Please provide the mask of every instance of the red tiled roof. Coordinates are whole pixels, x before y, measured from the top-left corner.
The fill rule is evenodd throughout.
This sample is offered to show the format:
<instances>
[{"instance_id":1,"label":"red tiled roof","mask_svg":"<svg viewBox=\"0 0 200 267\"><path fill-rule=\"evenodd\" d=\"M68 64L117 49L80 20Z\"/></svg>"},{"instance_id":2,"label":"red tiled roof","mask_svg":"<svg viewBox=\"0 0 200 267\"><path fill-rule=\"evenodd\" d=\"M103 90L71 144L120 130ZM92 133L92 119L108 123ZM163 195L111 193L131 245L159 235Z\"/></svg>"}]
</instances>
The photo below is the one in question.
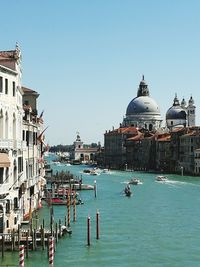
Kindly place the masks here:
<instances>
[{"instance_id":1,"label":"red tiled roof","mask_svg":"<svg viewBox=\"0 0 200 267\"><path fill-rule=\"evenodd\" d=\"M33 90L26 87L22 86L22 89L24 93L33 94L39 94L37 92Z\"/></svg>"},{"instance_id":2,"label":"red tiled roof","mask_svg":"<svg viewBox=\"0 0 200 267\"><path fill-rule=\"evenodd\" d=\"M11 50L9 51L0 51L0 59L4 59L2 60L9 59L17 59L19 56L17 50Z\"/></svg>"},{"instance_id":3,"label":"red tiled roof","mask_svg":"<svg viewBox=\"0 0 200 267\"><path fill-rule=\"evenodd\" d=\"M167 142L171 141L171 136L169 135L170 136L165 136L157 139L157 141L162 142Z\"/></svg>"},{"instance_id":4,"label":"red tiled roof","mask_svg":"<svg viewBox=\"0 0 200 267\"><path fill-rule=\"evenodd\" d=\"M115 129L111 131L106 132L105 134L107 135L111 134L110 135L121 133L122 134L137 134L138 132L137 128L133 127L122 127Z\"/></svg>"},{"instance_id":5,"label":"red tiled roof","mask_svg":"<svg viewBox=\"0 0 200 267\"><path fill-rule=\"evenodd\" d=\"M185 128L183 127L176 127L178 128L174 128L171 132L180 132L185 130Z\"/></svg>"}]
</instances>

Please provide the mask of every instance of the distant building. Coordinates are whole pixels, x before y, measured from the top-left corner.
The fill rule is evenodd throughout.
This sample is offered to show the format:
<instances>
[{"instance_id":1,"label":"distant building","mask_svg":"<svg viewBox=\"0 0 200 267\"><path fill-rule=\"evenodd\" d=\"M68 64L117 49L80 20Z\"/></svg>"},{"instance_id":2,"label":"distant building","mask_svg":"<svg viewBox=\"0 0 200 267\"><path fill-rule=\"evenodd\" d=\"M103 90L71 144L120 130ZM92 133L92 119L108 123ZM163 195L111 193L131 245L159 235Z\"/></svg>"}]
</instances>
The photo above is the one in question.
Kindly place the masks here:
<instances>
[{"instance_id":1,"label":"distant building","mask_svg":"<svg viewBox=\"0 0 200 267\"><path fill-rule=\"evenodd\" d=\"M138 90L137 95L129 104L126 111L126 115L120 127L111 131L107 131L104 135L104 148L103 152L104 158L104 166L109 168L118 169L151 170L162 171L170 173L184 173L192 175L200 175L200 127L195 126L196 117L194 101L191 95L188 103L183 99L180 104L176 94L173 103L166 113L166 127L161 127L161 117L158 105L149 95L149 88L143 77Z\"/></svg>"},{"instance_id":2,"label":"distant building","mask_svg":"<svg viewBox=\"0 0 200 267\"><path fill-rule=\"evenodd\" d=\"M99 147L84 146L84 144L80 137L79 133L77 133L76 139L74 142L73 146L73 150L71 154L71 157L72 161L78 163L78 162L83 163L92 163L96 162L96 156L99 150Z\"/></svg>"}]
</instances>

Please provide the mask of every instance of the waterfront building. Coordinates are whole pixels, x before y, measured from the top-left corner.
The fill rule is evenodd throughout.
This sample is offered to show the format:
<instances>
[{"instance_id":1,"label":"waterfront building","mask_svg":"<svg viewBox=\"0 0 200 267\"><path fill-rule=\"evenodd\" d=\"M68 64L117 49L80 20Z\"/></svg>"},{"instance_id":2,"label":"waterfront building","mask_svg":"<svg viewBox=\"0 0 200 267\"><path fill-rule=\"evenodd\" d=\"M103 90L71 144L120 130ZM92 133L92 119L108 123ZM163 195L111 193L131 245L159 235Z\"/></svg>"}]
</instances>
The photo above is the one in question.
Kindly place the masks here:
<instances>
[{"instance_id":1,"label":"waterfront building","mask_svg":"<svg viewBox=\"0 0 200 267\"><path fill-rule=\"evenodd\" d=\"M40 95L35 91L26 87L22 87L23 91L23 106L24 110L23 123L23 133L22 131L23 140L25 143L25 148L23 156L24 163L25 189L24 193L21 198L21 205L23 214L22 216L24 219L29 218L31 213L39 207L41 202L41 198L43 193L43 186L45 185L45 181L44 176L45 176L44 167L44 158L43 158L46 147L44 140L43 130L43 119L42 117L43 111L40 116L38 116L37 105L37 99Z\"/></svg>"},{"instance_id":2,"label":"waterfront building","mask_svg":"<svg viewBox=\"0 0 200 267\"><path fill-rule=\"evenodd\" d=\"M21 88L21 53L17 45L15 50L7 51L0 51L0 232L7 232L11 229L16 229L20 221L19 200L18 196L19 192L19 184L22 183L24 178L23 173L23 161L22 157L24 148L24 144L22 140L22 119L23 113L22 100L23 92Z\"/></svg>"},{"instance_id":3,"label":"waterfront building","mask_svg":"<svg viewBox=\"0 0 200 267\"><path fill-rule=\"evenodd\" d=\"M183 171L189 174L198 175L199 165L198 154L198 150L200 147L198 127L195 127L195 122L196 118L194 101L191 95L187 105L185 99L182 100L180 104L176 94L173 103L166 113L166 127L161 128L161 118L159 108L155 101L149 96L149 88L143 77L138 89L137 96L129 104L126 111L126 115L119 129L114 129L104 134L104 165L109 168L143 170L157 170L175 173L179 173ZM133 131L129 131L129 135L126 134L127 129L132 127Z\"/></svg>"},{"instance_id":4,"label":"waterfront building","mask_svg":"<svg viewBox=\"0 0 200 267\"><path fill-rule=\"evenodd\" d=\"M104 153L105 167L111 169L109 168L118 169L125 169L127 166L125 141L129 138L138 134L138 130L134 127L119 127L121 128L110 130L112 131L107 131L104 135Z\"/></svg>"},{"instance_id":5,"label":"waterfront building","mask_svg":"<svg viewBox=\"0 0 200 267\"><path fill-rule=\"evenodd\" d=\"M171 155L171 134L169 133L161 133L163 134L158 133L156 136L156 142L155 140L156 148L154 158L156 159L156 163L155 168L157 170L165 171L169 170Z\"/></svg>"},{"instance_id":6,"label":"waterfront building","mask_svg":"<svg viewBox=\"0 0 200 267\"><path fill-rule=\"evenodd\" d=\"M195 165L194 174L196 175L200 175L200 148L196 149L195 148L194 154L195 152L194 161L194 167Z\"/></svg>"},{"instance_id":7,"label":"waterfront building","mask_svg":"<svg viewBox=\"0 0 200 267\"><path fill-rule=\"evenodd\" d=\"M26 212L30 211L29 215L31 214L29 197L30 195L30 182L33 177L38 175L37 171L39 167L38 160L38 154L42 147L36 145L38 135L41 131L41 126L38 124L36 116L32 114L31 107L29 107L29 113L23 105L23 96L27 95L21 84L22 73L21 69L21 52L17 44L15 50L4 51L0 51L0 233L6 233L17 229L23 220ZM34 167L32 166L30 161L27 161L27 157L34 161ZM37 126L33 127L31 120L34 120ZM30 142L35 144L35 148L29 146ZM31 170L33 175L29 176L30 170ZM33 186L37 188L38 182ZM41 172L42 177L45 174ZM35 204L33 208L37 208ZM32 156L34 152L34 157Z\"/></svg>"},{"instance_id":8,"label":"waterfront building","mask_svg":"<svg viewBox=\"0 0 200 267\"><path fill-rule=\"evenodd\" d=\"M180 136L180 148L179 155L180 153L179 164L181 168L183 168L184 173L198 175L199 173L197 168L196 170L196 164L194 163L198 163L198 160L195 161L195 153L198 153L198 149L200 148L200 127L189 127L191 128L187 128L187 132L184 134Z\"/></svg>"},{"instance_id":9,"label":"waterfront building","mask_svg":"<svg viewBox=\"0 0 200 267\"><path fill-rule=\"evenodd\" d=\"M96 162L96 156L99 150L99 146L94 147L90 146L87 146L83 144L85 143L81 140L80 135L81 134L77 133L76 139L73 144L73 149L71 154L71 158L73 163L92 163Z\"/></svg>"},{"instance_id":10,"label":"waterfront building","mask_svg":"<svg viewBox=\"0 0 200 267\"><path fill-rule=\"evenodd\" d=\"M161 127L162 120L161 118L160 109L158 105L154 99L150 97L150 95L148 85L144 79L144 75L143 78L139 85L139 86L136 97L132 99L128 106L126 110L126 115L124 119L123 120L123 127L136 127L140 129L142 128L146 129L150 131L154 131L159 128Z\"/></svg>"}]
</instances>

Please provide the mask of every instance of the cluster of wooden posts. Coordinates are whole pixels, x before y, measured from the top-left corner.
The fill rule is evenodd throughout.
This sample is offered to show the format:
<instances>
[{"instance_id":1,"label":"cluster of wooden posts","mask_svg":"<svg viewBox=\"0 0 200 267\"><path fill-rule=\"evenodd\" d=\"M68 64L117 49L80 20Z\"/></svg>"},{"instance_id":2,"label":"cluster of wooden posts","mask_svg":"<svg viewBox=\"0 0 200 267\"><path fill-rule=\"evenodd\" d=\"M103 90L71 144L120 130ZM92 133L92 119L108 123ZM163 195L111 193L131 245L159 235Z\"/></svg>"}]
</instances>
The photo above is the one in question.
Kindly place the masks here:
<instances>
[{"instance_id":1,"label":"cluster of wooden posts","mask_svg":"<svg viewBox=\"0 0 200 267\"><path fill-rule=\"evenodd\" d=\"M14 230L10 233L0 234L0 242L1 254L3 258L4 256L5 251L16 251L19 249L20 245L24 245L26 257L28 258L29 250L37 250L40 246L44 251L46 246L47 250L48 250L49 239L52 235L55 239L55 243L57 243L59 239L60 238L67 233L71 234L72 232L67 226L67 216L65 216L65 222L63 226L60 219L59 222L54 223L53 214L51 211L51 220L50 229L45 229L45 224L44 219L42 225L37 229L36 229L32 227L32 223L29 224L30 228L28 229L23 229L19 227L17 231L14 231Z\"/></svg>"},{"instance_id":2,"label":"cluster of wooden posts","mask_svg":"<svg viewBox=\"0 0 200 267\"><path fill-rule=\"evenodd\" d=\"M71 203L70 193L67 202L67 214L64 218L64 225L59 218L59 222L54 222L54 215L53 206L50 206L50 229L45 229L45 222L43 218L42 224L38 228L36 217L36 225L33 225L33 218L29 220L28 229L24 229L19 225L17 232L13 230L11 233L0 233L0 248L2 257L3 259L5 251L19 251L19 266L24 267L24 258L29 258L29 251L38 249L47 250L47 254L49 261L49 266L53 266L54 258L54 253L56 250L56 244L61 237L67 233L71 234L72 232L69 227L70 227L71 213L70 215ZM90 234L90 216L88 216L87 221L87 245L89 246L91 245ZM73 222L76 222L76 199L74 193L72 202L73 210ZM99 239L99 213L97 210L96 215L96 239ZM94 190L96 199L97 193L96 180Z\"/></svg>"}]
</instances>

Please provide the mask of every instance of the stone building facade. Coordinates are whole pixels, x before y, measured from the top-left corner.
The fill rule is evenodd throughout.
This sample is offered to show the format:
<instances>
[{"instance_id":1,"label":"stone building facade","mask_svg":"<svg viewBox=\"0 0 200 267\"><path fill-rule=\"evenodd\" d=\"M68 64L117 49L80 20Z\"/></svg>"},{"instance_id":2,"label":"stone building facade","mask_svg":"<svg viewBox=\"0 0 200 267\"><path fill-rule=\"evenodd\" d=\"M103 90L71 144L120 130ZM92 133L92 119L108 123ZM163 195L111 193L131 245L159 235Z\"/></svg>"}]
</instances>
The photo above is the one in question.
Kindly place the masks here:
<instances>
[{"instance_id":1,"label":"stone building facade","mask_svg":"<svg viewBox=\"0 0 200 267\"><path fill-rule=\"evenodd\" d=\"M34 134L27 133L31 127L24 119L26 112L23 105L24 90L23 90L21 82L22 75L21 66L21 52L17 44L15 50L4 51L0 51L0 233L6 233L17 229L23 220L26 212L30 216L31 214L29 197L30 195L29 191L31 178L39 177L38 176L38 155L40 152L42 147L37 145L37 137L41 130L41 125L35 122ZM31 177L28 174L28 169L31 163L26 161L28 156L29 158L34 154L34 169ZM35 139L34 140L35 147L27 145L29 138ZM35 204L34 209L38 208ZM41 188L37 189L40 191Z\"/></svg>"}]
</instances>

